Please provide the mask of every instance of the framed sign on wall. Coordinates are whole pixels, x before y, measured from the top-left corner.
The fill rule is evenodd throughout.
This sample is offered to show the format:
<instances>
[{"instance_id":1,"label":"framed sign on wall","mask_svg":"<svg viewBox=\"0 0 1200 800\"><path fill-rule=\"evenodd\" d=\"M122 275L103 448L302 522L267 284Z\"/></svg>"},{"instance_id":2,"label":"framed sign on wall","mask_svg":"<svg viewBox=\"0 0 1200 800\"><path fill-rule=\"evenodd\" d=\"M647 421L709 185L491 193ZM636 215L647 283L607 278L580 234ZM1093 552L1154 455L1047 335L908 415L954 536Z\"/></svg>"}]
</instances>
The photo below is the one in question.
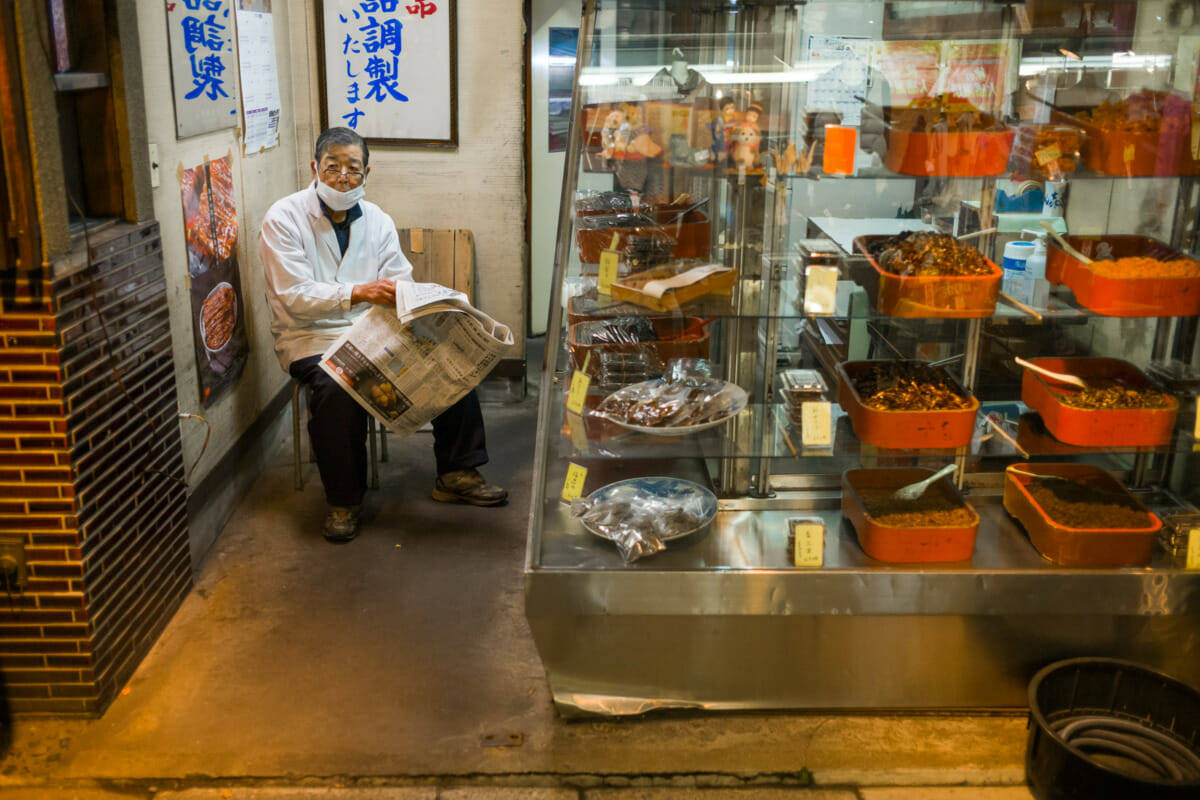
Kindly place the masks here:
<instances>
[{"instance_id":1,"label":"framed sign on wall","mask_svg":"<svg viewBox=\"0 0 1200 800\"><path fill-rule=\"evenodd\" d=\"M458 146L456 80L456 0L317 0L318 41L322 127L346 126L352 128L371 143L441 147Z\"/></svg>"}]
</instances>

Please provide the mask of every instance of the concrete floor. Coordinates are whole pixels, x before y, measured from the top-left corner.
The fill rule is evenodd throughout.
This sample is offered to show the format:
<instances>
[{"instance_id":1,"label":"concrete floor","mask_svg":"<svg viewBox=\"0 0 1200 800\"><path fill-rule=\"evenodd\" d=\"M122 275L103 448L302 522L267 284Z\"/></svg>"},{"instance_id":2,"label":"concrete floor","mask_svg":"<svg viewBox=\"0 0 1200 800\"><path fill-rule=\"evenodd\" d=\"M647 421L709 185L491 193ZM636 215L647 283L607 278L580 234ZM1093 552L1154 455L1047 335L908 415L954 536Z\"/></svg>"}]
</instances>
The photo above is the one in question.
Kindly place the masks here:
<instances>
[{"instance_id":1,"label":"concrete floor","mask_svg":"<svg viewBox=\"0 0 1200 800\"><path fill-rule=\"evenodd\" d=\"M519 404L485 406L492 463L483 471L512 490L509 505L489 510L431 501L432 460L429 434L391 441L391 459L381 472L382 488L367 495L365 529L350 545L329 545L319 534L324 505L313 464L303 493L293 491L290 444L285 443L231 519L197 575L195 588L119 698L98 720L18 718L12 751L0 765L0 796L14 800L109 800L135 798L162 800L473 800L480 798L551 800L674 800L728 797L763 800L800 794L813 800L1028 800L1022 759L1026 733L1024 716L755 714L667 716L621 721L563 721L556 716L523 612L522 577L537 398Z\"/></svg>"}]
</instances>

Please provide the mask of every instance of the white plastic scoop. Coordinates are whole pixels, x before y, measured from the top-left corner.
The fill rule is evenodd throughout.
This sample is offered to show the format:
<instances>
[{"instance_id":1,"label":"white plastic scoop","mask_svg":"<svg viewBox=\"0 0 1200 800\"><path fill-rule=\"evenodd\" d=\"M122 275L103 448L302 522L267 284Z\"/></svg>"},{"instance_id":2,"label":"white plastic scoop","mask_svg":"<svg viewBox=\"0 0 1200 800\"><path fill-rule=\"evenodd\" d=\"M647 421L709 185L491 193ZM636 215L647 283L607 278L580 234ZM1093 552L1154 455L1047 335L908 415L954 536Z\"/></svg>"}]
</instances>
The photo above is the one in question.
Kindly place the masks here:
<instances>
[{"instance_id":1,"label":"white plastic scoop","mask_svg":"<svg viewBox=\"0 0 1200 800\"><path fill-rule=\"evenodd\" d=\"M1076 376L1055 372L1027 361L1017 356L1014 361L1019 365L1050 378L1060 382L1075 386L1081 389L1087 389L1088 387L1085 381Z\"/></svg>"},{"instance_id":2,"label":"white plastic scoop","mask_svg":"<svg viewBox=\"0 0 1200 800\"><path fill-rule=\"evenodd\" d=\"M953 473L957 468L957 464L950 464L927 478L899 489L891 495L891 499L910 501L918 498L934 483L944 477Z\"/></svg>"}]
</instances>

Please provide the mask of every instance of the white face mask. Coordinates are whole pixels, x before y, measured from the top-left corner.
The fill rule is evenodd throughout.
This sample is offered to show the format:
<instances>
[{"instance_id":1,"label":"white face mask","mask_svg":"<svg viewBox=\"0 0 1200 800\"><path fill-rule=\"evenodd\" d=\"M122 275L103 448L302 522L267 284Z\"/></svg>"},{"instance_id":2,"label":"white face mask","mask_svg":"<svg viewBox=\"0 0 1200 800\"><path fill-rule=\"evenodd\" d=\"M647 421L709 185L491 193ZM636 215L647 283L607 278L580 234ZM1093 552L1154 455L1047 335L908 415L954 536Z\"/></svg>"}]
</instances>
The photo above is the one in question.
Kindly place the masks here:
<instances>
[{"instance_id":1,"label":"white face mask","mask_svg":"<svg viewBox=\"0 0 1200 800\"><path fill-rule=\"evenodd\" d=\"M340 212L349 210L363 198L364 194L365 178L364 182L346 192L342 192L319 180L316 181L316 190L319 197L327 207L334 211Z\"/></svg>"}]
</instances>

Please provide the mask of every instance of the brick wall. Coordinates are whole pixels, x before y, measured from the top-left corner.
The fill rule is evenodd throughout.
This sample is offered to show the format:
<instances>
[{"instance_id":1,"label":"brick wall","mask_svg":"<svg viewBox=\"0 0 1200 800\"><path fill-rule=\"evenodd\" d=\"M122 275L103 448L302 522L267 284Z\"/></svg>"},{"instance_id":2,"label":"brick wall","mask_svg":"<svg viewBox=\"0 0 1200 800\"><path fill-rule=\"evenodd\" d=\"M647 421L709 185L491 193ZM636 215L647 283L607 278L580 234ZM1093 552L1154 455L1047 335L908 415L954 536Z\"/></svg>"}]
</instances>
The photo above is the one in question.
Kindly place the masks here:
<instances>
[{"instance_id":1,"label":"brick wall","mask_svg":"<svg viewBox=\"0 0 1200 800\"><path fill-rule=\"evenodd\" d=\"M0 667L13 712L102 713L153 643L191 586L186 507L161 241L157 223L114 226L91 237L92 268L63 264L43 286L45 300L35 308L0 311L0 536L19 536L24 542L30 582L23 592L7 592L0 583ZM24 305L34 303L23 281L16 298Z\"/></svg>"}]
</instances>

